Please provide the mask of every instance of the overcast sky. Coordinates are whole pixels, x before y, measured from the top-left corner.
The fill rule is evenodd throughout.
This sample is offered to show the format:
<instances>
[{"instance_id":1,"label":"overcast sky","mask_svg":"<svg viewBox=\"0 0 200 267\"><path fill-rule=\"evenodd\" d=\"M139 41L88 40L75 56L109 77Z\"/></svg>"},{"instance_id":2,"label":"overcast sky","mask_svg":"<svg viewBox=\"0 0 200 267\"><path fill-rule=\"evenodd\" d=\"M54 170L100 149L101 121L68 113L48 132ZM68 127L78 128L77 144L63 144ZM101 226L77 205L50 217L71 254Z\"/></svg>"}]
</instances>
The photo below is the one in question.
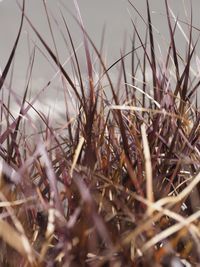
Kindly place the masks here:
<instances>
[{"instance_id":1,"label":"overcast sky","mask_svg":"<svg viewBox=\"0 0 200 267\"><path fill-rule=\"evenodd\" d=\"M127 0L78 0L78 2L86 30L99 49L103 27L106 28L104 48L108 64L110 64L120 56L120 48L122 51L125 43L127 52L130 48L133 29L131 19L136 20L138 31L144 36L145 25L139 16L131 6ZM0 52L0 68L3 69L9 56L16 37L20 21L20 11L15 0L0 0L0 31L1 35ZM51 19L52 15L58 22L62 30L64 30L63 23L61 19L60 11L61 9L68 24L74 41L79 53L80 61L84 68L85 57L83 47L81 47L83 39L79 28L67 9L76 14L73 0L46 0ZM34 43L44 50L41 45L38 39L30 28L27 23L25 23L16 55L14 73L14 82L17 87L22 87L29 60L28 39L32 48ZM165 52L165 40L169 38L164 5L164 0L150 0L153 23L155 27L156 47L159 52L159 46ZM26 0L26 13L34 25L51 47L53 47L53 45L42 0ZM35 87L40 87L54 74L56 69L49 64L46 58L37 49L33 75L33 79L35 82ZM168 2L174 13L180 19L186 20L187 12L189 17L190 11L188 7L189 0L170 0ZM69 53L56 25L52 18L51 20L61 63L66 61L69 57ZM200 4L199 0L191 0L193 8L193 25L200 28L200 22L199 18L200 10ZM146 0L133 0L131 1L145 19L146 14ZM177 36L178 47L183 53L186 46L186 42L180 32ZM194 30L194 36L199 33ZM184 4L187 6L184 11Z\"/></svg>"}]
</instances>

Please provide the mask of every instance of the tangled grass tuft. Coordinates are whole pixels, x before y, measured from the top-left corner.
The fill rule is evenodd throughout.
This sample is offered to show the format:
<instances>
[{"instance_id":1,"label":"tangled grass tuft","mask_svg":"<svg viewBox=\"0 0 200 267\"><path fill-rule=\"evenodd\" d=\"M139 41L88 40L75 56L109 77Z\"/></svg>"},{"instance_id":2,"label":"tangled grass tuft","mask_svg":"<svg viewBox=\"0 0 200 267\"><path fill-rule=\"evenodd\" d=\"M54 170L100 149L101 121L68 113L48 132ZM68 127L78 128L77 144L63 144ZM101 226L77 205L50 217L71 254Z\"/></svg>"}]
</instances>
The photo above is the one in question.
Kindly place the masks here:
<instances>
[{"instance_id":1,"label":"tangled grass tuft","mask_svg":"<svg viewBox=\"0 0 200 267\"><path fill-rule=\"evenodd\" d=\"M198 96L200 80L198 75L194 75L192 61L194 56L199 61L196 49L197 42L193 43L192 34L194 30L192 23L188 25L189 31L187 38L178 19L173 19L173 13L165 0L170 39L166 58L161 64L155 53L154 38L149 1L147 1L147 20L146 24L147 34L144 42L133 20L133 30L132 51L125 53L110 67L106 66L102 54L91 40L83 25L77 4L78 18L74 18L82 29L88 74L87 89L84 81L76 49L65 16L61 14L66 33L72 54L71 61L74 77L67 72L54 51L46 42L27 16L25 10L25 1L23 1L21 23L17 38L0 80L0 86L2 94L1 106L0 153L1 158L0 201L0 266L114 266L183 266L187 263L197 267L200 262L200 226L199 222L200 212L200 138ZM57 67L61 76L64 94L66 123L56 128L50 122L50 118L37 110L34 106L41 93L49 87L52 81L48 81L46 87L41 89L36 97L29 101L27 97L35 58L35 46L31 54L26 89L22 100L17 97L6 83L18 45L24 20L26 20ZM179 29L186 38L187 50L184 60L178 52L175 36ZM97 55L101 71L96 82L94 78L94 68L91 55L92 51ZM118 64L122 67L119 73L119 82L115 84L108 73ZM38 130L29 114L31 110L37 113L39 123L42 125L42 131ZM11 97L20 107L18 115L14 116L11 111ZM131 58L131 72L127 71L126 63ZM152 76L152 81L146 81L149 68ZM47 18L49 18L48 8L44 2ZM131 1L129 1L131 8L138 13ZM75 106L73 114L69 107ZM50 20L49 26L53 36Z\"/></svg>"}]
</instances>

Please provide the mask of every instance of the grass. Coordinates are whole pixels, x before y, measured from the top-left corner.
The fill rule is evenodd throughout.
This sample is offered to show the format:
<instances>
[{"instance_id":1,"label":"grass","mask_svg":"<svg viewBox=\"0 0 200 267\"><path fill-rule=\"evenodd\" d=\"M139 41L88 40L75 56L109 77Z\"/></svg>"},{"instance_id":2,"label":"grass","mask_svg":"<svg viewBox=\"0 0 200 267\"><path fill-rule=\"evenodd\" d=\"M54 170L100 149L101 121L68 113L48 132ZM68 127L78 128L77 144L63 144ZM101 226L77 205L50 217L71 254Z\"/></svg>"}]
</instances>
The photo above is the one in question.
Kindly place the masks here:
<instances>
[{"instance_id":1,"label":"grass","mask_svg":"<svg viewBox=\"0 0 200 267\"><path fill-rule=\"evenodd\" d=\"M82 30L87 72L87 82L85 82L74 42L63 11L61 15L64 30L60 32L71 55L70 62L72 69L70 73L63 66L59 57L52 27L52 18L44 0L44 6L53 42L53 49L49 46L27 16L24 1L21 10L21 21L18 34L0 80L1 98L1 118L0 141L1 145L0 214L0 258L1 266L114 266L185 266L200 266L200 242L200 187L200 140L198 94L200 82L199 75L193 73L193 60L199 61L197 45L198 39L193 41L193 31L200 31L192 25L192 11L188 23L176 19L166 0L165 0L166 14L169 31L169 43L166 42L167 49L166 58L161 61L155 50L155 36L151 15L150 4L147 0L147 22L141 15L132 2L128 0L131 12L135 12L142 19L146 29L144 41L134 21L131 21L133 29L132 50L126 53L121 52L120 58L110 66L106 65L103 55L103 41L99 51L83 26L78 3L74 1L78 16L73 18ZM51 116L46 115L36 109L35 105L42 93L52 84L55 75L33 99L28 97L33 69L36 60L35 53L39 48L35 45L30 55L30 63L27 72L25 93L21 99L15 94L8 83L8 73L12 81L13 64L24 21L28 23L46 52L44 55L50 64L54 63L61 78L63 89L65 123L58 127L51 123ZM186 44L185 59L179 54L176 38L177 30L184 36ZM119 74L118 83L112 81L109 72L118 65ZM100 67L98 72L94 68L91 53L96 55ZM13 114L11 108L12 100L20 107L17 115ZM35 112L41 129L35 125L31 111ZM147 81L149 69L152 77L152 81ZM188 27L188 31L183 30L183 25ZM130 72L127 67L128 63L132 67ZM94 78L97 73L98 79Z\"/></svg>"}]
</instances>

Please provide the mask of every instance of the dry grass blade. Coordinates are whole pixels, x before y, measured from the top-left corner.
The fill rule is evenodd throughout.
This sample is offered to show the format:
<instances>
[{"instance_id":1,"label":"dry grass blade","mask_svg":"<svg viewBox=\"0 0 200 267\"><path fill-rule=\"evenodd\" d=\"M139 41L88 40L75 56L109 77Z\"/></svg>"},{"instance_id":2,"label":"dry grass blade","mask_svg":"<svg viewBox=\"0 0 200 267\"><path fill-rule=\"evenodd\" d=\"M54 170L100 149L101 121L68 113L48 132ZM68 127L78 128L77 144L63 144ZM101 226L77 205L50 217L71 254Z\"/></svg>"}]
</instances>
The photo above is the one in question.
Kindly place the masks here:
<instances>
[{"instance_id":1,"label":"dry grass blade","mask_svg":"<svg viewBox=\"0 0 200 267\"><path fill-rule=\"evenodd\" d=\"M177 54L175 41L174 39L174 35L172 30L172 26L171 24L169 12L168 2L169 1L165 0L166 11L167 13L167 17L169 29L171 41L173 53L173 57L176 70L177 83L178 81L179 83L180 76L179 71L179 67Z\"/></svg>"},{"instance_id":2,"label":"dry grass blade","mask_svg":"<svg viewBox=\"0 0 200 267\"><path fill-rule=\"evenodd\" d=\"M23 199L12 201L4 201L0 202L0 208L5 207L11 207L21 205L27 203L27 202L35 200L35 199L34 197L30 197L30 198Z\"/></svg>"},{"instance_id":3,"label":"dry grass blade","mask_svg":"<svg viewBox=\"0 0 200 267\"><path fill-rule=\"evenodd\" d=\"M146 133L146 129L145 124L142 124L141 127L141 131L143 144L143 148L145 161L145 167L146 185L146 195L149 202L152 203L154 202L153 183L152 171L151 158L150 151L147 137ZM149 215L151 214L153 210L151 209L151 205L149 205L148 210L149 211L147 211Z\"/></svg>"},{"instance_id":4,"label":"dry grass blade","mask_svg":"<svg viewBox=\"0 0 200 267\"><path fill-rule=\"evenodd\" d=\"M176 196L171 196L164 198L161 199L157 201L156 205L163 206L167 204L175 204L182 201L183 199L189 195L192 191L200 182L200 171L187 186L187 187Z\"/></svg>"},{"instance_id":5,"label":"dry grass blade","mask_svg":"<svg viewBox=\"0 0 200 267\"><path fill-rule=\"evenodd\" d=\"M35 260L34 258L35 258L34 254L30 245L27 238L24 236L18 233L14 228L10 226L7 222L0 219L0 237L8 244L20 253L22 256L27 257L27 258L31 265L32 264L33 264Z\"/></svg>"},{"instance_id":6,"label":"dry grass blade","mask_svg":"<svg viewBox=\"0 0 200 267\"><path fill-rule=\"evenodd\" d=\"M156 73L156 58L155 54L154 39L152 25L150 11L149 1L147 0L146 0L147 6L147 10L148 24L149 32L150 44L151 56L152 68L153 84L154 92L154 96L155 100L158 100L157 82Z\"/></svg>"},{"instance_id":7,"label":"dry grass blade","mask_svg":"<svg viewBox=\"0 0 200 267\"><path fill-rule=\"evenodd\" d=\"M200 215L200 211L193 214L189 217L187 219L183 219L182 222L176 224L170 227L163 231L159 234L158 234L147 242L145 244L142 248L142 251L143 253L149 249L153 246L154 246L159 242L167 238L171 235L175 233L184 227L189 227L191 223L198 219L199 219Z\"/></svg>"},{"instance_id":8,"label":"dry grass blade","mask_svg":"<svg viewBox=\"0 0 200 267\"><path fill-rule=\"evenodd\" d=\"M138 107L123 105L111 105L110 104L109 109L113 110L112 109L126 110L135 111L137 111L151 113L159 114L163 114L164 116L168 116L170 117L179 119L185 122L186 123L188 123L188 120L184 117L180 115L177 115L173 113L167 112L164 110L151 109L149 108Z\"/></svg>"},{"instance_id":9,"label":"dry grass blade","mask_svg":"<svg viewBox=\"0 0 200 267\"><path fill-rule=\"evenodd\" d=\"M22 11L21 20L19 29L16 40L14 44L13 48L7 63L2 73L2 75L0 75L0 91L3 85L9 70L15 54L19 40L22 30L22 28L24 20L25 1L26 0L23 0Z\"/></svg>"},{"instance_id":10,"label":"dry grass blade","mask_svg":"<svg viewBox=\"0 0 200 267\"><path fill-rule=\"evenodd\" d=\"M77 148L76 148L72 164L70 171L70 175L71 177L73 176L73 172L75 167L77 163L78 158L81 152L82 147L85 141L84 137L81 136L79 140L79 142Z\"/></svg>"}]
</instances>

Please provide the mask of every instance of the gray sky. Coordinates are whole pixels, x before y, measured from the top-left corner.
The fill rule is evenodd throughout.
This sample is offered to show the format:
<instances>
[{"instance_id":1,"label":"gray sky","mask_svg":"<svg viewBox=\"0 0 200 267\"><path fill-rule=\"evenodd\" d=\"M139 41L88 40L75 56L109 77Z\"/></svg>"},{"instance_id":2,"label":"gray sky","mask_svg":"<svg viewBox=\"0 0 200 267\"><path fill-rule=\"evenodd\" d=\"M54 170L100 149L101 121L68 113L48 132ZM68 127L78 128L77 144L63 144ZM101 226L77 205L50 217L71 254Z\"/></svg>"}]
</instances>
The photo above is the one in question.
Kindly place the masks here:
<instances>
[{"instance_id":1,"label":"gray sky","mask_svg":"<svg viewBox=\"0 0 200 267\"><path fill-rule=\"evenodd\" d=\"M133 28L131 22L131 18L136 21L138 30L142 36L144 36L145 24L131 6L126 0L78 0L78 2L85 27L90 36L99 49L104 24L106 28L105 43L104 47L105 49L106 61L110 64L120 56L120 48L122 50L126 39L126 52L131 48L131 39ZM1 35L0 56L0 67L3 69L10 53L19 28L20 18L20 12L15 0L4 0L0 2L0 31ZM27 23L25 23L16 55L14 73L14 83L18 90L22 92L24 87L23 85L29 60L28 39L30 40L30 48L35 42L44 52L45 50L41 45L38 39L30 28ZM82 36L79 28L74 20L65 7L69 9L72 13L77 14L72 0L46 0L49 11L58 22L63 31L64 29L60 14L61 9L69 26L76 48L82 44ZM153 23L155 27L156 47L159 52L159 46L164 54L166 52L165 43L169 38L164 5L164 0L150 0ZM53 46L42 0L26 0L26 13L34 25L51 47ZM51 66L41 53L37 49L35 63L33 73L33 91L39 89L55 73L56 68ZM190 13L188 6L189 0L168 0L169 4L176 16L186 21L186 15ZM56 44L59 52L59 57L61 62L66 61L69 57L69 53L56 25L51 19L56 40ZM200 4L199 0L191 0L193 8L193 25L200 28L200 22L199 18L200 10ZM146 17L146 0L132 0L132 3L135 5L142 16ZM177 35L178 46L184 57L184 50L187 45L180 31ZM84 73L85 56L83 46L78 51L81 65ZM194 36L199 33L194 30ZM184 2L187 8L184 11ZM65 68L70 70L70 66ZM93 58L95 61L95 54Z\"/></svg>"}]
</instances>

